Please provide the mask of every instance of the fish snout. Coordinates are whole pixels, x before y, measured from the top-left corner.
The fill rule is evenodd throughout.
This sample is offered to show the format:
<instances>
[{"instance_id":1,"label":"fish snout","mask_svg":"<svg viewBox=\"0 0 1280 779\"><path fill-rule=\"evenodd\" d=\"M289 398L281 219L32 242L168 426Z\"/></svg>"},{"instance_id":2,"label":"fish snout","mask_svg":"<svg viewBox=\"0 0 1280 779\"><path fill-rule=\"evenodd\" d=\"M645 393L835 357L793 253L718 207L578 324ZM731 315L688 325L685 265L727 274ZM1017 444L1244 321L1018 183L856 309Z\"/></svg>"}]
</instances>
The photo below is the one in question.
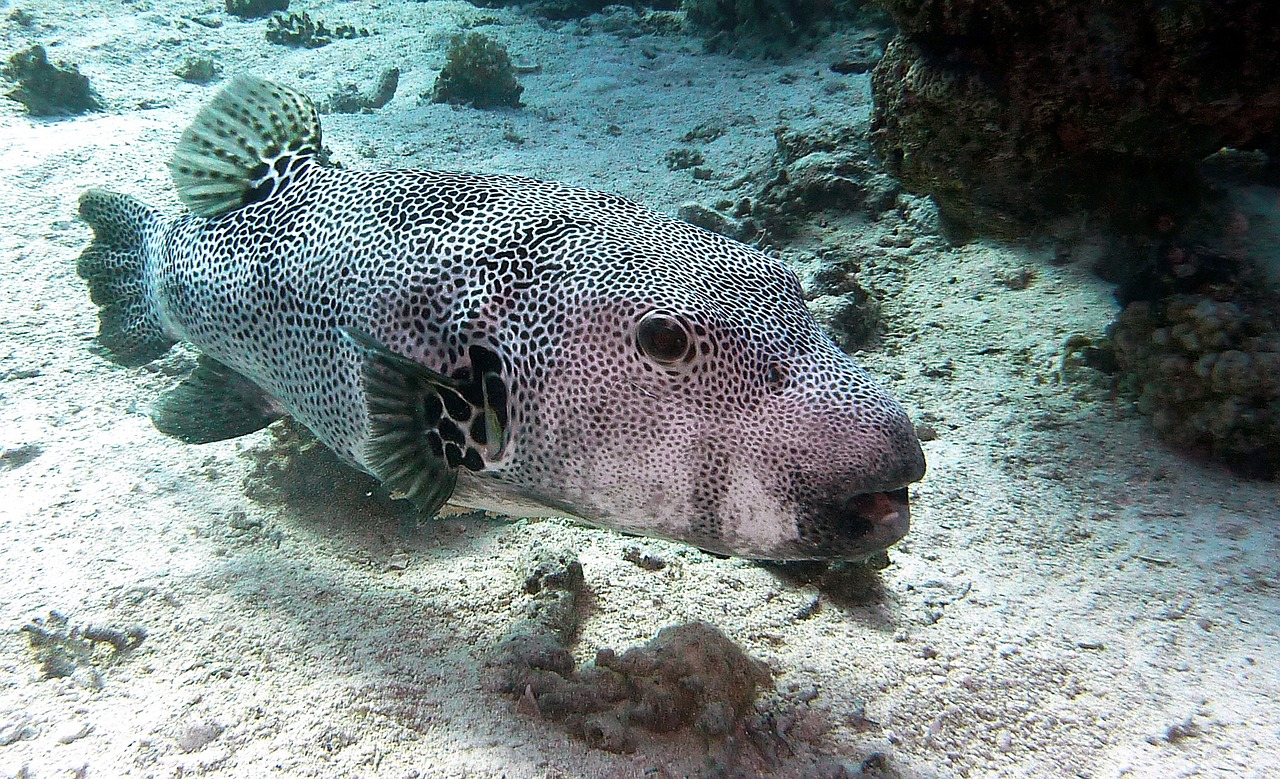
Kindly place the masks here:
<instances>
[{"instance_id":1,"label":"fish snout","mask_svg":"<svg viewBox=\"0 0 1280 779\"><path fill-rule=\"evenodd\" d=\"M834 474L800 488L799 538L804 556L816 559L843 560L860 560L889 548L907 535L911 518L908 485L922 480L926 467L924 453L908 421L887 438L877 456L839 474ZM803 483L805 479L797 477L796 482Z\"/></svg>"}]
</instances>

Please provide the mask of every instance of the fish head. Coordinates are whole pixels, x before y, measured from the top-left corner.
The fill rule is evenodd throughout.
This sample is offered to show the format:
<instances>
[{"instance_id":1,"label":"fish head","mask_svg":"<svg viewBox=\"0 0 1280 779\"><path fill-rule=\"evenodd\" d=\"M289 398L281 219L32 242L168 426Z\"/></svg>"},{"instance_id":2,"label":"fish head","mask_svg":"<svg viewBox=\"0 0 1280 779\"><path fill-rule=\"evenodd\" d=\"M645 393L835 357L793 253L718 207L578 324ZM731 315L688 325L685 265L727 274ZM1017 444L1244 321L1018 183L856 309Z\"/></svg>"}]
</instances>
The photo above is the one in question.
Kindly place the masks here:
<instances>
[{"instance_id":1,"label":"fish head","mask_svg":"<svg viewBox=\"0 0 1280 779\"><path fill-rule=\"evenodd\" d=\"M758 559L859 560L888 547L905 536L910 521L906 486L924 476L924 457L913 426L902 406L833 342L808 311L798 277L780 260L688 224L667 223L665 241L596 240L589 255L566 261L554 301L538 303L555 330L518 356L512 370L510 449L488 476L505 484L502 492L606 528L685 542L713 552Z\"/></svg>"}]
</instances>

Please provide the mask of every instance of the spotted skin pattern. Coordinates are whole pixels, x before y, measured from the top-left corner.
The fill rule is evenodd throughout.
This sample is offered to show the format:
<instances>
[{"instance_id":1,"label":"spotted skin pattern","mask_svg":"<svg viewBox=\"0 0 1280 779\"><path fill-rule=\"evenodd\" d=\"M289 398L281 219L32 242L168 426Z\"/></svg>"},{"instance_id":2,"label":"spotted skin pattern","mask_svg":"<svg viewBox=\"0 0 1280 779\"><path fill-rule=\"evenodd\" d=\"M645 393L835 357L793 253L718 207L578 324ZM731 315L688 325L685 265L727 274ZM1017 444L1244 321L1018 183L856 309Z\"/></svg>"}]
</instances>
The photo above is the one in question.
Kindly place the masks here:
<instances>
[{"instance_id":1,"label":"spotted skin pattern","mask_svg":"<svg viewBox=\"0 0 1280 779\"><path fill-rule=\"evenodd\" d=\"M782 262L755 249L608 194L522 178L411 170L371 172L326 168L307 158L293 161L261 198L211 219L190 215L158 217L147 227L149 299L167 339L186 341L250 379L343 458L370 471L366 356L343 331L360 331L398 355L446 376L467 374L474 355L492 355L506 395L506 443L497 455L474 441L481 425L462 422L468 461L460 466L452 502L518 515L567 515L625 532L676 539L722 553L773 559L856 559L890 545L905 532L905 514L893 523L862 510L868 496L888 492L905 499L904 486L922 477L925 463L911 423L898 403L834 344L809 314L796 276ZM676 360L654 359L639 334L642 321L657 316L678 327L688 346Z\"/></svg>"}]
</instances>

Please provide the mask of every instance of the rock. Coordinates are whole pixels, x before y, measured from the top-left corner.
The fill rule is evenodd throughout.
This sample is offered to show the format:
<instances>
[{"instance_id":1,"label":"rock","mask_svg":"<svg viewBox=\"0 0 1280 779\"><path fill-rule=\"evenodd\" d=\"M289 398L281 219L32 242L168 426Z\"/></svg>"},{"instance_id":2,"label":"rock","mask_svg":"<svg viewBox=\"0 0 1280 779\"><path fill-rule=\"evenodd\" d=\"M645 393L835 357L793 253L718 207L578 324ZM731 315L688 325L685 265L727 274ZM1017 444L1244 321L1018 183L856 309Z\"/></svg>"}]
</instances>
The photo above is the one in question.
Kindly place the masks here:
<instances>
[{"instance_id":1,"label":"rock","mask_svg":"<svg viewBox=\"0 0 1280 779\"><path fill-rule=\"evenodd\" d=\"M184 752L190 753L204 748L218 738L224 730L222 726L209 721L200 720L186 724L180 730L175 740L179 748Z\"/></svg>"},{"instance_id":2,"label":"rock","mask_svg":"<svg viewBox=\"0 0 1280 779\"><path fill-rule=\"evenodd\" d=\"M87 735L91 730L91 726L87 723L80 721L68 721L57 726L52 730L51 735L54 740L61 744L69 744L74 742Z\"/></svg>"},{"instance_id":3,"label":"rock","mask_svg":"<svg viewBox=\"0 0 1280 779\"><path fill-rule=\"evenodd\" d=\"M0 76L17 83L17 87L5 95L11 99L23 104L32 116L52 116L69 115L101 110L101 106L86 77L80 73L76 66L61 62L56 65L49 63L44 46L36 45L14 54L0 70Z\"/></svg>"},{"instance_id":4,"label":"rock","mask_svg":"<svg viewBox=\"0 0 1280 779\"><path fill-rule=\"evenodd\" d=\"M1019 238L1044 221L1083 209L1114 230L1147 231L1162 217L1185 215L1202 193L1195 162L1223 147L1252 148L1267 141L1280 122L1280 6L1270 0L1159 2L1155 0L1083 0L995 5L977 0L881 0L901 30L873 72L873 139L888 168L910 190L935 197L953 231Z\"/></svg>"},{"instance_id":5,"label":"rock","mask_svg":"<svg viewBox=\"0 0 1280 779\"><path fill-rule=\"evenodd\" d=\"M400 69L394 67L386 70L381 74L378 83L370 93L364 93L354 84L348 84L338 91L330 95L323 105L323 110L328 113L354 113L369 112L383 107L394 97L399 83Z\"/></svg>"}]
</instances>

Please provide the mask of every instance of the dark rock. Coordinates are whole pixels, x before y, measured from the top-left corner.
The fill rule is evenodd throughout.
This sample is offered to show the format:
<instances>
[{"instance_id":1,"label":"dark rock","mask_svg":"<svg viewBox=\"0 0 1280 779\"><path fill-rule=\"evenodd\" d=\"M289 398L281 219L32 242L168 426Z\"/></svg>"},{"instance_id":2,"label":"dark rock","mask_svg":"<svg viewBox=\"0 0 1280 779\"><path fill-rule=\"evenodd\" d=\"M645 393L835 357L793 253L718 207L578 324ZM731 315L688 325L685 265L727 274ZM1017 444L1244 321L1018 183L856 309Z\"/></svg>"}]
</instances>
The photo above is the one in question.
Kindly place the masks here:
<instances>
[{"instance_id":1,"label":"dark rock","mask_svg":"<svg viewBox=\"0 0 1280 779\"><path fill-rule=\"evenodd\" d=\"M284 12L288 10L289 0L225 0L226 13L245 19L254 18L263 18L277 12Z\"/></svg>"},{"instance_id":2,"label":"dark rock","mask_svg":"<svg viewBox=\"0 0 1280 779\"><path fill-rule=\"evenodd\" d=\"M1 76L18 84L6 96L23 104L32 116L52 116L69 115L101 110L101 106L90 86L88 78L80 73L76 66L61 62L56 65L49 63L44 46L36 45L12 55L0 72Z\"/></svg>"},{"instance_id":3,"label":"dark rock","mask_svg":"<svg viewBox=\"0 0 1280 779\"><path fill-rule=\"evenodd\" d=\"M1019 237L1046 219L1084 209L1114 229L1134 232L1149 231L1159 219L1180 219L1192 211L1202 190L1195 162L1222 147L1253 148L1274 139L1280 115L1280 6L1270 0L1189 0L1173 4L1156 0L1065 0L992 5L979 0L880 0L902 29L873 73L873 139L888 168L910 190L933 196L954 231Z\"/></svg>"}]
</instances>

